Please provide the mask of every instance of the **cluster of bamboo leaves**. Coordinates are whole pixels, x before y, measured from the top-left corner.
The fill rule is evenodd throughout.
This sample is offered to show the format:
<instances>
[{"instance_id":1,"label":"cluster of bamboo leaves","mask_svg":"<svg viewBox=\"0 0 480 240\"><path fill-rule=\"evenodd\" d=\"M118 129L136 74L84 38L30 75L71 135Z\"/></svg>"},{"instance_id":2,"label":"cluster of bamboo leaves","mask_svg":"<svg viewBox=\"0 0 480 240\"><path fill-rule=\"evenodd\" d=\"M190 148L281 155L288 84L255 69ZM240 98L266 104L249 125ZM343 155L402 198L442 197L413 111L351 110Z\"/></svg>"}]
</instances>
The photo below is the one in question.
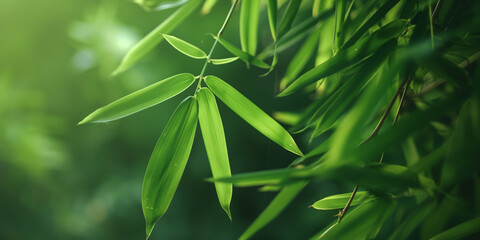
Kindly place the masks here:
<instances>
[{"instance_id":1,"label":"cluster of bamboo leaves","mask_svg":"<svg viewBox=\"0 0 480 240\"><path fill-rule=\"evenodd\" d=\"M467 18L479 4L471 1L361 0L233 0L230 10L225 9L226 18L208 54L193 44L169 34L189 16L200 8L202 13L208 13L217 4L216 0L179 1L177 10L130 50L114 73L118 74L129 69L164 39L178 51L192 58L203 60L205 64L200 74L182 73L165 79L128 95L91 113L79 123L107 122L122 118L163 102L184 91L196 82L195 92L177 107L159 138L148 164L142 188L142 204L148 239L156 222L165 212L171 202L188 160L198 121L200 126L213 177L209 180L214 183L220 204L230 218L230 201L232 197L232 187L260 187L264 190L278 191L277 195L239 238L248 239L279 215L311 181L333 180L356 186L354 192L324 197L311 205L312 211L340 209L339 218L327 226L319 226L320 230L312 239L372 239L378 237L386 219L405 211L396 227L385 234L392 239L406 239L414 233L424 238L453 239L473 234L480 229L480 214L471 211L454 223L458 225L449 229L448 219L456 214L450 207L453 202L470 202L470 198L457 190L463 184L479 184L480 103L479 66L475 61L480 57L479 20ZM281 147L299 156L290 166L280 169L231 175L229 160L222 121L216 102L217 98L254 128ZM301 93L313 99L302 111L277 113L276 118L291 125L289 131L225 81L216 76L204 75L207 64L228 64L238 59L265 70L267 75L273 70L284 73L279 85L278 98ZM240 46L236 46L220 36L236 7L239 12ZM272 42L259 51L258 38L260 15L266 13ZM292 138L291 133L306 135L310 140L305 156ZM231 58L215 59L211 55L218 42L233 54ZM166 7L159 1L136 1L149 9ZM292 59L282 59L282 51L295 47L296 53ZM285 71L275 68L278 61L285 61L289 64ZM402 206L404 197L414 199L414 206ZM389 157L400 152L402 157Z\"/></svg>"}]
</instances>

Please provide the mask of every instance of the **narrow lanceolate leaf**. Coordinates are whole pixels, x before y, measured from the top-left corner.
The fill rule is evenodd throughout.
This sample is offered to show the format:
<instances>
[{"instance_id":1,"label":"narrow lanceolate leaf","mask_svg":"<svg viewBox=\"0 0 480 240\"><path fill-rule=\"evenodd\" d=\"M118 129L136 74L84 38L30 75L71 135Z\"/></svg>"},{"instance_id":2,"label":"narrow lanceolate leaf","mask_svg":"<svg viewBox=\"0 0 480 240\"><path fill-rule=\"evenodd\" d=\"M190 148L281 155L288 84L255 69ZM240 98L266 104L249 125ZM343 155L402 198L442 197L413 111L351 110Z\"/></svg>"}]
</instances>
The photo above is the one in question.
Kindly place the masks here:
<instances>
[{"instance_id":1,"label":"narrow lanceolate leaf","mask_svg":"<svg viewBox=\"0 0 480 240\"><path fill-rule=\"evenodd\" d=\"M352 194L353 193L345 193L343 194L339 194L330 196L317 201L310 207L320 210L326 210L339 209L344 208ZM357 192L350 206L355 206L363 203L364 202L369 200L369 193L365 191L360 191L358 192Z\"/></svg>"},{"instance_id":2,"label":"narrow lanceolate leaf","mask_svg":"<svg viewBox=\"0 0 480 240\"><path fill-rule=\"evenodd\" d=\"M231 58L215 59L210 59L211 62L215 65L221 65L230 63L235 61L240 58L238 57L231 57Z\"/></svg>"},{"instance_id":3,"label":"narrow lanceolate leaf","mask_svg":"<svg viewBox=\"0 0 480 240\"><path fill-rule=\"evenodd\" d=\"M392 211L394 206L393 202L389 200L379 200L375 201L369 201L348 212L347 214L340 223L336 220L331 224L310 239L320 239L324 240L329 239L371 239L369 236L373 234L383 225L384 219L388 217Z\"/></svg>"},{"instance_id":4,"label":"narrow lanceolate leaf","mask_svg":"<svg viewBox=\"0 0 480 240\"><path fill-rule=\"evenodd\" d=\"M289 64L286 71L285 75L282 79L280 83L280 89L283 90L287 86L295 79L296 79L301 72L307 64L311 57L315 51L320 34L320 27L312 33L310 35L296 54Z\"/></svg>"},{"instance_id":5,"label":"narrow lanceolate leaf","mask_svg":"<svg viewBox=\"0 0 480 240\"><path fill-rule=\"evenodd\" d=\"M282 19L279 28L277 38L279 39L283 36L289 31L297 13L299 8L302 1L303 0L290 0L286 11L285 14Z\"/></svg>"},{"instance_id":6,"label":"narrow lanceolate leaf","mask_svg":"<svg viewBox=\"0 0 480 240\"><path fill-rule=\"evenodd\" d=\"M269 65L258 58L243 51L235 46L224 39L220 38L218 38L220 44L233 54L238 57L243 61L247 63L251 63L251 64L261 68L269 69L270 67Z\"/></svg>"},{"instance_id":7,"label":"narrow lanceolate leaf","mask_svg":"<svg viewBox=\"0 0 480 240\"><path fill-rule=\"evenodd\" d=\"M195 77L191 74L187 73L183 73L168 78L151 85L128 95L95 111L82 120L79 124L92 123L109 122L135 113L142 110L160 103L180 93L190 86L194 81Z\"/></svg>"},{"instance_id":8,"label":"narrow lanceolate leaf","mask_svg":"<svg viewBox=\"0 0 480 240\"><path fill-rule=\"evenodd\" d=\"M342 48L346 48L353 45L361 36L365 34L368 30L369 29L380 21L399 1L400 0L388 0L362 25L362 26L356 30L356 31L353 35L342 47ZM355 21L363 21L363 19L358 19Z\"/></svg>"},{"instance_id":9,"label":"narrow lanceolate leaf","mask_svg":"<svg viewBox=\"0 0 480 240\"><path fill-rule=\"evenodd\" d=\"M302 75L298 78L282 92L277 97L281 97L289 95L301 88L331 75L344 69L360 61L366 57L372 54L385 43L391 39L394 39L400 36L406 28L408 22L404 20L396 20L381 28L367 37L359 41L351 47L345 49L341 49L330 59Z\"/></svg>"},{"instance_id":10,"label":"narrow lanceolate leaf","mask_svg":"<svg viewBox=\"0 0 480 240\"><path fill-rule=\"evenodd\" d=\"M298 155L303 155L293 139L287 131L278 123L248 99L227 83L215 76L208 76L204 79L207 85L217 97L231 109L248 123L264 135L282 147L289 151Z\"/></svg>"},{"instance_id":11,"label":"narrow lanceolate leaf","mask_svg":"<svg viewBox=\"0 0 480 240\"><path fill-rule=\"evenodd\" d=\"M231 175L229 160L223 126L222 122L215 99L215 97L210 90L206 88L202 88L197 94L197 99L199 107L199 112L198 116L203 137L213 177L215 178L230 177ZM215 187L220 204L231 220L230 205L232 194L232 183L215 182Z\"/></svg>"},{"instance_id":12,"label":"narrow lanceolate leaf","mask_svg":"<svg viewBox=\"0 0 480 240\"><path fill-rule=\"evenodd\" d=\"M277 0L268 0L267 11L268 9L268 17L271 34L274 41L276 42L276 37L277 33L276 29L277 27L276 23L277 19Z\"/></svg>"},{"instance_id":13,"label":"narrow lanceolate leaf","mask_svg":"<svg viewBox=\"0 0 480 240\"><path fill-rule=\"evenodd\" d=\"M206 53L197 47L183 40L176 37L164 34L164 38L175 48L182 53L190 57L198 59L203 59L207 57Z\"/></svg>"},{"instance_id":14,"label":"narrow lanceolate leaf","mask_svg":"<svg viewBox=\"0 0 480 240\"><path fill-rule=\"evenodd\" d=\"M278 216L288 205L300 192L303 188L307 185L308 181L298 181L298 182L287 185L282 189L267 207L256 219L238 239L248 239Z\"/></svg>"},{"instance_id":15,"label":"narrow lanceolate leaf","mask_svg":"<svg viewBox=\"0 0 480 240\"><path fill-rule=\"evenodd\" d=\"M123 59L119 66L117 68L111 75L115 75L120 73L130 68L142 58L149 52L158 44L163 40L163 34L168 34L173 30L191 14L200 4L203 0L191 0L181 7L171 15L151 32L141 40L131 49L129 51Z\"/></svg>"},{"instance_id":16,"label":"narrow lanceolate leaf","mask_svg":"<svg viewBox=\"0 0 480 240\"><path fill-rule=\"evenodd\" d=\"M142 189L142 206L146 224L146 233L148 239L157 220L165 213L168 208L173 197L185 168L192 147L197 123L197 103L195 98L188 97L180 104L167 124L156 145L148 164L144 178Z\"/></svg>"},{"instance_id":17,"label":"narrow lanceolate leaf","mask_svg":"<svg viewBox=\"0 0 480 240\"><path fill-rule=\"evenodd\" d=\"M456 226L431 238L431 240L446 240L461 239L468 236L472 234L480 231L480 217L479 217L463 223Z\"/></svg>"},{"instance_id":18,"label":"narrow lanceolate leaf","mask_svg":"<svg viewBox=\"0 0 480 240\"><path fill-rule=\"evenodd\" d=\"M260 0L249 0L245 1L242 1L241 11L240 16L240 38L241 42L242 50L254 56L256 54L257 42L257 33L259 17L260 9Z\"/></svg>"}]
</instances>

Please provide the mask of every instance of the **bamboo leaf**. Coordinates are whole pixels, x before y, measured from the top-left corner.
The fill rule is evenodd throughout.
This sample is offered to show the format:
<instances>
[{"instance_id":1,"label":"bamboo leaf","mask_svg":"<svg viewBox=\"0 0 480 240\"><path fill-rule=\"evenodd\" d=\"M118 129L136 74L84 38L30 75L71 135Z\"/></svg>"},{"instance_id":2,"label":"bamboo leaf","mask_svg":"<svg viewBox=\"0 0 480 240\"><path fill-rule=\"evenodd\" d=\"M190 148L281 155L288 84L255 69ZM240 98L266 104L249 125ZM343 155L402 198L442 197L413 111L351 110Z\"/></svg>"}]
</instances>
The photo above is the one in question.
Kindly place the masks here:
<instances>
[{"instance_id":1,"label":"bamboo leaf","mask_svg":"<svg viewBox=\"0 0 480 240\"><path fill-rule=\"evenodd\" d=\"M309 37L306 40L290 62L287 68L285 75L282 79L280 83L280 89L283 90L287 86L294 80L297 78L300 73L305 67L315 51L320 34L319 28L311 33Z\"/></svg>"},{"instance_id":2,"label":"bamboo leaf","mask_svg":"<svg viewBox=\"0 0 480 240\"><path fill-rule=\"evenodd\" d=\"M340 209L344 208L350 198L352 194L353 193L345 193L343 194L339 194L330 196L317 201L311 207L315 209L321 210L325 210ZM369 197L369 193L366 191L360 191L358 192L357 192L350 206L355 206L361 204L366 201L369 200L368 195Z\"/></svg>"},{"instance_id":3,"label":"bamboo leaf","mask_svg":"<svg viewBox=\"0 0 480 240\"><path fill-rule=\"evenodd\" d=\"M107 122L122 118L165 101L180 93L190 86L194 82L195 78L192 74L186 73L182 73L160 81L156 83L130 94L96 110L82 120L79 124L90 123L98 123Z\"/></svg>"},{"instance_id":4,"label":"bamboo leaf","mask_svg":"<svg viewBox=\"0 0 480 240\"><path fill-rule=\"evenodd\" d=\"M183 173L192 147L197 123L197 104L195 98L188 97L178 106L161 135L156 145L148 164L144 178L142 189L142 206L146 224L146 230L147 240L150 235L156 222L167 210L173 197Z\"/></svg>"},{"instance_id":5,"label":"bamboo leaf","mask_svg":"<svg viewBox=\"0 0 480 240\"><path fill-rule=\"evenodd\" d=\"M197 47L183 40L176 37L164 34L163 33L163 37L176 49L182 53L190 57L197 59L203 59L207 57L206 53Z\"/></svg>"},{"instance_id":6,"label":"bamboo leaf","mask_svg":"<svg viewBox=\"0 0 480 240\"><path fill-rule=\"evenodd\" d=\"M435 202L431 199L427 199L421 204L417 206L409 216L405 219L403 221L395 230L390 236L389 240L398 240L407 239L410 234L416 229L435 208Z\"/></svg>"},{"instance_id":7,"label":"bamboo leaf","mask_svg":"<svg viewBox=\"0 0 480 240\"><path fill-rule=\"evenodd\" d=\"M253 103L227 83L220 79L214 76L206 76L205 82L215 95L231 109L248 123L264 135L282 147L291 152L298 155L303 155L293 139L287 131L277 122L259 108Z\"/></svg>"},{"instance_id":8,"label":"bamboo leaf","mask_svg":"<svg viewBox=\"0 0 480 240\"><path fill-rule=\"evenodd\" d=\"M327 77L356 63L375 52L380 47L388 41L392 39L395 39L401 35L407 26L407 22L404 20L396 20L381 28L368 37L358 42L349 48L341 49L330 59L302 75L298 78L289 86L285 90L276 96L281 97L289 95L301 88L307 85L315 82L325 77Z\"/></svg>"},{"instance_id":9,"label":"bamboo leaf","mask_svg":"<svg viewBox=\"0 0 480 240\"><path fill-rule=\"evenodd\" d=\"M255 220L239 238L240 239L248 239L278 216L290 203L300 192L307 184L307 181L300 181L284 186L282 189L267 207Z\"/></svg>"},{"instance_id":10,"label":"bamboo leaf","mask_svg":"<svg viewBox=\"0 0 480 240\"><path fill-rule=\"evenodd\" d=\"M241 42L242 50L253 56L256 54L257 42L257 34L259 17L260 9L260 0L248 0L246 1L242 1L240 16L240 38Z\"/></svg>"},{"instance_id":11,"label":"bamboo leaf","mask_svg":"<svg viewBox=\"0 0 480 240\"><path fill-rule=\"evenodd\" d=\"M133 47L127 53L120 64L112 74L112 75L116 75L130 68L148 53L157 45L163 40L163 34L167 34L174 30L178 25L182 22L198 7L203 0L191 0L181 7L171 15Z\"/></svg>"},{"instance_id":12,"label":"bamboo leaf","mask_svg":"<svg viewBox=\"0 0 480 240\"><path fill-rule=\"evenodd\" d=\"M290 1L287 7L285 14L282 19L279 27L278 34L277 38L279 39L283 36L289 31L297 13L299 8L302 1L303 0L290 0Z\"/></svg>"},{"instance_id":13,"label":"bamboo leaf","mask_svg":"<svg viewBox=\"0 0 480 240\"><path fill-rule=\"evenodd\" d=\"M268 69L270 68L270 66L258 58L247 53L238 48L224 39L220 38L219 39L219 43L223 45L226 49L236 56L240 58L243 61L247 63L251 63L251 64L261 68Z\"/></svg>"},{"instance_id":14,"label":"bamboo leaf","mask_svg":"<svg viewBox=\"0 0 480 240\"><path fill-rule=\"evenodd\" d=\"M448 240L461 239L472 234L477 232L480 231L480 217L473 219L460 224L441 233L435 236L430 240Z\"/></svg>"},{"instance_id":15,"label":"bamboo leaf","mask_svg":"<svg viewBox=\"0 0 480 240\"><path fill-rule=\"evenodd\" d=\"M369 235L378 230L379 225L381 227L383 223L383 219L387 218L392 212L394 205L392 201L386 200L377 200L373 201L369 201L348 212L341 222L335 221L330 225L310 239L320 239L324 240L331 239L367 239Z\"/></svg>"},{"instance_id":16,"label":"bamboo leaf","mask_svg":"<svg viewBox=\"0 0 480 240\"><path fill-rule=\"evenodd\" d=\"M210 59L211 62L215 65L221 65L230 63L235 61L240 58L238 57L231 57L231 58L215 59Z\"/></svg>"},{"instance_id":17,"label":"bamboo leaf","mask_svg":"<svg viewBox=\"0 0 480 240\"><path fill-rule=\"evenodd\" d=\"M400 0L388 0L362 25L362 26L356 30L352 37L341 47L343 48L347 48L351 46L363 35L373 26L379 22L399 1ZM358 19L358 21L363 21L363 19Z\"/></svg>"},{"instance_id":18,"label":"bamboo leaf","mask_svg":"<svg viewBox=\"0 0 480 240\"><path fill-rule=\"evenodd\" d=\"M229 160L223 126L220 114L214 96L210 90L206 88L203 88L197 92L197 99L199 108L199 112L198 116L202 133L213 177L215 178L230 177L231 175ZM220 204L231 220L230 205L232 194L232 184L230 183L215 182L215 187Z\"/></svg>"},{"instance_id":19,"label":"bamboo leaf","mask_svg":"<svg viewBox=\"0 0 480 240\"><path fill-rule=\"evenodd\" d=\"M277 4L277 0L268 0L267 11L268 9L268 17L271 34L274 41L275 42L276 42L276 38L277 32L276 30L277 26L276 20L277 22L277 8L278 8Z\"/></svg>"}]
</instances>

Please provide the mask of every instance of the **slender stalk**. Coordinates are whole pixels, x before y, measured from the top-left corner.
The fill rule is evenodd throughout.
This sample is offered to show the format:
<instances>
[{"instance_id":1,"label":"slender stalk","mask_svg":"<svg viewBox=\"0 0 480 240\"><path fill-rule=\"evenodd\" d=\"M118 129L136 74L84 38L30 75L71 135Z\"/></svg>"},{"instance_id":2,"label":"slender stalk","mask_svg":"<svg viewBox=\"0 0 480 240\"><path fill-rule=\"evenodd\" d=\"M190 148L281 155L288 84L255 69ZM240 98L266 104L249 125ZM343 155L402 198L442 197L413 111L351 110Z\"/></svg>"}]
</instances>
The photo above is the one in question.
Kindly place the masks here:
<instances>
[{"instance_id":1,"label":"slender stalk","mask_svg":"<svg viewBox=\"0 0 480 240\"><path fill-rule=\"evenodd\" d=\"M216 36L215 41L212 46L206 58L206 60L201 71L201 72L198 77L199 79L194 95L195 96L197 91L201 88L201 83L207 66L210 62L211 57L216 46L222 34L226 27L226 26L230 19L232 15L234 9L238 2L238 0L235 0L232 4L231 8L230 9L222 26Z\"/></svg>"}]
</instances>

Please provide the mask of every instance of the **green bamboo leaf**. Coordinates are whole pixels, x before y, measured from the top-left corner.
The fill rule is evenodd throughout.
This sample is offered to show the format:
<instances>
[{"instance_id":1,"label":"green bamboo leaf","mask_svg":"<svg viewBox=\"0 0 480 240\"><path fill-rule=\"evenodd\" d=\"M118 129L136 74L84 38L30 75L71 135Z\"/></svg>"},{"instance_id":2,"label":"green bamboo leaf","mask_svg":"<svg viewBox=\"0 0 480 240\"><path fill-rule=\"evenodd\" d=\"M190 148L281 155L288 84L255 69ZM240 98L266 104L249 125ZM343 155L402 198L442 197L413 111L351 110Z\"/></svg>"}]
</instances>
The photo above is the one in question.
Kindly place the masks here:
<instances>
[{"instance_id":1,"label":"green bamboo leaf","mask_svg":"<svg viewBox=\"0 0 480 240\"><path fill-rule=\"evenodd\" d=\"M284 186L282 189L267 207L255 220L239 238L240 239L248 239L278 216L290 203L300 192L307 184L307 181L300 181Z\"/></svg>"},{"instance_id":2,"label":"green bamboo leaf","mask_svg":"<svg viewBox=\"0 0 480 240\"><path fill-rule=\"evenodd\" d=\"M403 221L395 230L390 236L389 240L400 240L407 239L410 234L416 229L435 208L435 201L432 199L427 199L417 206L409 216L405 219Z\"/></svg>"},{"instance_id":3,"label":"green bamboo leaf","mask_svg":"<svg viewBox=\"0 0 480 240\"><path fill-rule=\"evenodd\" d=\"M396 40L392 39L380 47L376 53L375 53L361 64L356 74L351 78L339 89L339 93L333 98L331 102L325 105L327 107L324 111L321 118L318 123L316 128L313 133L312 137L318 136L332 127L342 114L358 95L361 91L363 87L376 72L382 64L392 53L395 49L397 44Z\"/></svg>"},{"instance_id":4,"label":"green bamboo leaf","mask_svg":"<svg viewBox=\"0 0 480 240\"><path fill-rule=\"evenodd\" d=\"M276 23L277 19L277 10L278 6L277 5L277 0L268 0L267 11L268 9L268 17L271 34L274 41L275 43L276 41L277 30L276 32L277 25Z\"/></svg>"},{"instance_id":5,"label":"green bamboo leaf","mask_svg":"<svg viewBox=\"0 0 480 240\"><path fill-rule=\"evenodd\" d=\"M448 240L461 239L472 234L480 231L480 217L473 219L460 224L441 233L435 236L430 240Z\"/></svg>"},{"instance_id":6,"label":"green bamboo leaf","mask_svg":"<svg viewBox=\"0 0 480 240\"><path fill-rule=\"evenodd\" d=\"M277 122L259 108L253 103L227 83L215 76L206 76L205 82L215 95L231 109L248 123L264 135L282 147L289 151L298 155L303 155L293 139L287 131Z\"/></svg>"},{"instance_id":7,"label":"green bamboo leaf","mask_svg":"<svg viewBox=\"0 0 480 240\"><path fill-rule=\"evenodd\" d=\"M335 221L310 239L320 239L324 240L331 239L369 239L369 237L383 225L384 219L390 215L394 207L394 203L389 200L376 200L372 201L368 201L348 212L341 222Z\"/></svg>"},{"instance_id":8,"label":"green bamboo leaf","mask_svg":"<svg viewBox=\"0 0 480 240\"><path fill-rule=\"evenodd\" d=\"M235 61L240 58L238 57L231 57L231 58L215 59L210 59L211 62L215 65L221 65L230 63Z\"/></svg>"},{"instance_id":9,"label":"green bamboo leaf","mask_svg":"<svg viewBox=\"0 0 480 240\"><path fill-rule=\"evenodd\" d=\"M130 94L103 107L96 110L82 120L79 124L89 123L93 122L94 123L109 122L135 113L142 110L160 103L180 93L190 86L194 82L195 78L192 74L186 73L182 73L160 81L156 83Z\"/></svg>"},{"instance_id":10,"label":"green bamboo leaf","mask_svg":"<svg viewBox=\"0 0 480 240\"><path fill-rule=\"evenodd\" d=\"M288 3L287 9L280 23L280 24L277 37L279 39L285 35L290 29L293 22L300 6L302 0L290 0L289 5Z\"/></svg>"},{"instance_id":11,"label":"green bamboo leaf","mask_svg":"<svg viewBox=\"0 0 480 240\"><path fill-rule=\"evenodd\" d=\"M213 7L214 6L215 6L218 0L205 0L205 1L202 7L201 12L201 13L205 15L209 13Z\"/></svg>"},{"instance_id":12,"label":"green bamboo leaf","mask_svg":"<svg viewBox=\"0 0 480 240\"><path fill-rule=\"evenodd\" d=\"M150 235L156 222L167 210L173 197L183 173L192 147L197 123L197 104L195 98L187 97L178 107L168 122L157 143L150 159L146 171L142 187L142 206L146 224L146 230L147 240Z\"/></svg>"},{"instance_id":13,"label":"green bamboo leaf","mask_svg":"<svg viewBox=\"0 0 480 240\"><path fill-rule=\"evenodd\" d=\"M341 48L340 47L343 43L345 35L345 30L344 25L347 7L347 1L345 0L336 0L335 3L335 11L336 9L335 18L335 33L333 50L335 54L339 49Z\"/></svg>"},{"instance_id":14,"label":"green bamboo leaf","mask_svg":"<svg viewBox=\"0 0 480 240\"><path fill-rule=\"evenodd\" d=\"M317 43L320 36L320 27L318 29L311 33L309 37L305 41L302 46L297 52L293 58L290 62L287 68L285 75L282 79L280 83L280 90L283 90L287 86L294 80L297 78L300 73L305 67L315 51L316 46L317 48Z\"/></svg>"},{"instance_id":15,"label":"green bamboo leaf","mask_svg":"<svg viewBox=\"0 0 480 240\"><path fill-rule=\"evenodd\" d=\"M347 48L351 46L373 26L379 22L399 1L400 0L388 0L362 25L362 26L356 30L352 37L341 47L343 48ZM365 19L357 19L357 21L362 21Z\"/></svg>"},{"instance_id":16,"label":"green bamboo leaf","mask_svg":"<svg viewBox=\"0 0 480 240\"><path fill-rule=\"evenodd\" d=\"M343 194L339 194L330 196L317 201L311 207L315 209L321 210L325 210L340 209L344 208L350 198L352 194L353 193L345 193ZM368 191L358 191L355 196L350 206L355 206L363 203L366 201L370 200Z\"/></svg>"},{"instance_id":17,"label":"green bamboo leaf","mask_svg":"<svg viewBox=\"0 0 480 240\"><path fill-rule=\"evenodd\" d=\"M401 35L406 28L408 22L404 20L396 20L381 28L368 37L345 49L341 49L331 58L325 62L302 75L298 78L289 86L285 90L276 96L281 97L289 95L301 88L309 84L311 84L323 78L327 77L348 67L358 62L377 51L377 49L391 39L395 39Z\"/></svg>"},{"instance_id":18,"label":"green bamboo leaf","mask_svg":"<svg viewBox=\"0 0 480 240\"><path fill-rule=\"evenodd\" d=\"M213 177L215 178L230 177L231 175L229 160L223 126L220 114L214 96L210 90L206 88L202 88L197 93L197 99L199 108L199 112L198 116L203 137ZM215 182L215 187L220 204L231 220L230 205L232 194L232 184L230 183Z\"/></svg>"},{"instance_id":19,"label":"green bamboo leaf","mask_svg":"<svg viewBox=\"0 0 480 240\"><path fill-rule=\"evenodd\" d=\"M206 53L197 47L183 40L176 37L164 34L163 33L163 37L176 49L182 53L190 57L197 59L205 59L207 55L206 54Z\"/></svg>"},{"instance_id":20,"label":"green bamboo leaf","mask_svg":"<svg viewBox=\"0 0 480 240\"><path fill-rule=\"evenodd\" d=\"M251 64L261 68L268 69L271 67L269 65L258 58L247 53L238 48L224 39L222 38L218 38L220 44L233 54L238 57L243 61L247 63L251 63Z\"/></svg>"},{"instance_id":21,"label":"green bamboo leaf","mask_svg":"<svg viewBox=\"0 0 480 240\"><path fill-rule=\"evenodd\" d=\"M242 49L245 52L253 56L256 54L257 42L257 34L259 18L260 8L260 0L248 0L246 1L242 1L240 16L240 37Z\"/></svg>"},{"instance_id":22,"label":"green bamboo leaf","mask_svg":"<svg viewBox=\"0 0 480 240\"><path fill-rule=\"evenodd\" d=\"M178 25L182 22L198 7L203 0L191 0L181 7L171 15L133 47L128 52L122 60L120 64L112 74L112 75L116 75L130 68L142 58L163 40L163 34L167 34L174 30Z\"/></svg>"}]
</instances>

